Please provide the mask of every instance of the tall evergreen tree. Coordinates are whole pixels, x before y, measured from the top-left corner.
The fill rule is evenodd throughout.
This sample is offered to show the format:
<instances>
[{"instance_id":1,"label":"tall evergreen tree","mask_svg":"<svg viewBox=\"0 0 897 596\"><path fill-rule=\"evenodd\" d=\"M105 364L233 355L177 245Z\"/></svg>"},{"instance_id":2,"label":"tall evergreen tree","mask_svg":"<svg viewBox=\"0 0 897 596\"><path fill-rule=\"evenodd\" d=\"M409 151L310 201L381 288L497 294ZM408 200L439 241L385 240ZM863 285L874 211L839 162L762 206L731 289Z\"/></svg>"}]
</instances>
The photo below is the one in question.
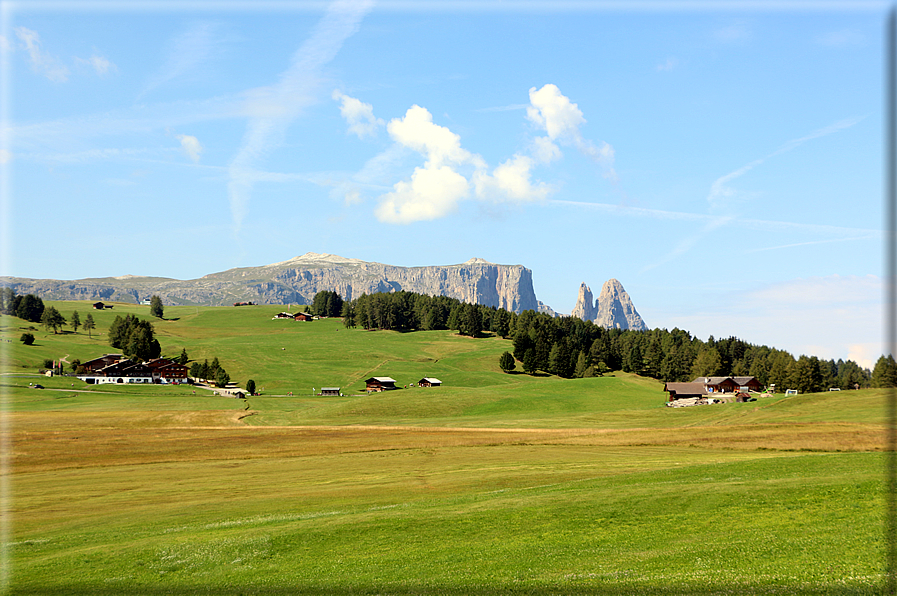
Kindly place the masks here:
<instances>
[{"instance_id":1,"label":"tall evergreen tree","mask_svg":"<svg viewBox=\"0 0 897 596\"><path fill-rule=\"evenodd\" d=\"M79 313L75 310L72 315L70 324L73 328L74 332L77 332L78 328L81 324Z\"/></svg>"},{"instance_id":2,"label":"tall evergreen tree","mask_svg":"<svg viewBox=\"0 0 897 596\"><path fill-rule=\"evenodd\" d=\"M84 329L88 331L89 337L92 337L91 332L96 326L93 318L92 313L88 313L88 314L84 322Z\"/></svg>"},{"instance_id":3,"label":"tall evergreen tree","mask_svg":"<svg viewBox=\"0 0 897 596\"><path fill-rule=\"evenodd\" d=\"M53 329L54 334L58 334L58 329L66 324L66 320L53 305L43 310L40 322L47 330Z\"/></svg>"},{"instance_id":4,"label":"tall evergreen tree","mask_svg":"<svg viewBox=\"0 0 897 596\"><path fill-rule=\"evenodd\" d=\"M156 295L152 295L150 303L150 314L160 319L164 317L164 307L161 298Z\"/></svg>"}]
</instances>

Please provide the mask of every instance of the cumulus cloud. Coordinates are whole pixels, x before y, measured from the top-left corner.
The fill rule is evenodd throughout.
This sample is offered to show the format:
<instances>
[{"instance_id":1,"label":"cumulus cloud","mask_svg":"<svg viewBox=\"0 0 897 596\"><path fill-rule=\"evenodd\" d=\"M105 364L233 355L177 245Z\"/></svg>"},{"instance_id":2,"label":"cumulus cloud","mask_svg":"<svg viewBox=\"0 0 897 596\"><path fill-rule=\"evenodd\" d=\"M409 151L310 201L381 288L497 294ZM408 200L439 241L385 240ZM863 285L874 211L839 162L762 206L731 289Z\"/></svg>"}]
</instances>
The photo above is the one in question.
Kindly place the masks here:
<instances>
[{"instance_id":1,"label":"cumulus cloud","mask_svg":"<svg viewBox=\"0 0 897 596\"><path fill-rule=\"evenodd\" d=\"M579 107L562 94L557 86L549 83L537 90L534 86L529 91L530 105L527 109L527 118L539 127L547 132L549 140L573 145L581 152L591 158L605 169L605 174L608 178L617 179L613 167L615 155L613 147L605 142L596 145L582 136L580 129L586 121Z\"/></svg>"},{"instance_id":2,"label":"cumulus cloud","mask_svg":"<svg viewBox=\"0 0 897 596\"><path fill-rule=\"evenodd\" d=\"M37 32L21 26L15 28L16 35L22 43L28 53L32 69L37 73L42 75L55 82L67 82L69 75L69 69L56 58L48 53L42 50L41 45L40 38Z\"/></svg>"},{"instance_id":3,"label":"cumulus cloud","mask_svg":"<svg viewBox=\"0 0 897 596\"><path fill-rule=\"evenodd\" d=\"M182 148L194 163L198 163L204 148L195 136L185 135L182 134L175 136L180 142Z\"/></svg>"},{"instance_id":4,"label":"cumulus cloud","mask_svg":"<svg viewBox=\"0 0 897 596\"><path fill-rule=\"evenodd\" d=\"M357 99L344 94L338 90L334 90L332 94L333 99L340 102L340 112L349 125L348 131L362 138L375 135L378 128L385 125L384 120L374 117L372 105L363 102Z\"/></svg>"},{"instance_id":5,"label":"cumulus cloud","mask_svg":"<svg viewBox=\"0 0 897 596\"><path fill-rule=\"evenodd\" d=\"M612 176L613 148L606 144L598 146L583 138L579 128L586 122L580 109L553 84L547 84L540 89L530 88L526 118L548 134L532 139L525 151L516 153L490 171L482 157L463 148L460 137L448 128L434 123L431 113L424 107L413 105L403 117L391 120L387 126L388 133L398 146L413 150L424 157L425 165L416 167L410 178L396 183L391 192L382 195L375 214L383 222L402 224L442 217L456 210L459 203L469 198L496 203L505 202L522 202L543 200L556 190L552 185L534 179L534 168L561 159L562 153L558 143L572 145L599 163ZM373 118L373 110L363 112Z\"/></svg>"},{"instance_id":6,"label":"cumulus cloud","mask_svg":"<svg viewBox=\"0 0 897 596\"><path fill-rule=\"evenodd\" d=\"M473 178L477 196L486 199L509 199L517 201L528 201L545 199L554 189L543 182L533 183L531 179L531 173L535 163L533 159L525 155L516 154L495 168L492 174L488 175L481 171L476 173Z\"/></svg>"}]
</instances>

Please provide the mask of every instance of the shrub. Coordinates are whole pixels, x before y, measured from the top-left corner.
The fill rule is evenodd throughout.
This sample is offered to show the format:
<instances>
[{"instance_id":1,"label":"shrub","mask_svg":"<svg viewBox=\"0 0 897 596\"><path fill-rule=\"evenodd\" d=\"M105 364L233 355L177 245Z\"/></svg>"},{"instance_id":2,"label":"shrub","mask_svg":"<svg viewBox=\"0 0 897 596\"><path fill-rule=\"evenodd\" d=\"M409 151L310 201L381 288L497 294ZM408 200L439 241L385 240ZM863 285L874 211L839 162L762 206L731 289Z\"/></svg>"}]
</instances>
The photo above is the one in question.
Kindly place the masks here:
<instances>
[{"instance_id":1,"label":"shrub","mask_svg":"<svg viewBox=\"0 0 897 596\"><path fill-rule=\"evenodd\" d=\"M33 334L31 333L23 333L20 339L24 344L25 345L31 345L33 344L35 339Z\"/></svg>"}]
</instances>

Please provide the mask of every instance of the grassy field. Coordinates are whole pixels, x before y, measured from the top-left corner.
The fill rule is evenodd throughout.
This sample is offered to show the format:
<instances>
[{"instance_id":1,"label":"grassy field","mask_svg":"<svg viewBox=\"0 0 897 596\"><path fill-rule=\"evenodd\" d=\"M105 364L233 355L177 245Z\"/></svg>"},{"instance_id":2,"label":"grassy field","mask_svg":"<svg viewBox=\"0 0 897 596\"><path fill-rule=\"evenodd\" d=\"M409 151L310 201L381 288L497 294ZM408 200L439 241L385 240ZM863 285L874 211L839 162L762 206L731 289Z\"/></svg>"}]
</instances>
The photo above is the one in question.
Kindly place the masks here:
<instances>
[{"instance_id":1,"label":"grassy field","mask_svg":"<svg viewBox=\"0 0 897 596\"><path fill-rule=\"evenodd\" d=\"M264 395L241 401L186 387L89 386L69 378L35 376L44 359L86 360L111 351L104 334L116 314L135 313L148 318L148 307L116 304L113 311L91 311L87 303L52 302L64 315L93 313L99 327L90 339L83 331L55 335L37 328L35 346L24 347L17 339L29 325L15 318L0 317L0 348L6 348L0 384L9 439L11 494L6 548L9 594L284 594L586 594L880 594L884 571L883 510L885 392L874 390L766 398L751 403L668 409L661 383L621 373L601 378L568 380L500 373L497 358L511 343L498 338L470 339L443 332L398 333L345 330L336 319L304 323L270 320L281 306L226 308L166 307L166 320L154 322L166 356L186 349L192 359L217 358L239 384L252 377ZM361 381L371 375L394 377L403 386L428 375L443 379L445 386L366 395ZM344 398L316 398L311 387L342 386Z\"/></svg>"}]
</instances>

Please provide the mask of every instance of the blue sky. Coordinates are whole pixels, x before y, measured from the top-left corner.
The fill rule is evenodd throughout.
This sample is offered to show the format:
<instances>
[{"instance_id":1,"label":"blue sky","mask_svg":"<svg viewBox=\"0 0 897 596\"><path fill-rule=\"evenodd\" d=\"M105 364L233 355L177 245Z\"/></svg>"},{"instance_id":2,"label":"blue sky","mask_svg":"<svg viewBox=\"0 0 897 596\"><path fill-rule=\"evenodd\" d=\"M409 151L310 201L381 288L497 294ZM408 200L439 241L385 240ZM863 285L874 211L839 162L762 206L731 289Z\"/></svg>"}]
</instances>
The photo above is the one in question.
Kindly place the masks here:
<instances>
[{"instance_id":1,"label":"blue sky","mask_svg":"<svg viewBox=\"0 0 897 596\"><path fill-rule=\"evenodd\" d=\"M229 268L274 263L311 251L405 266L456 264L474 257L531 268L537 297L560 313L572 311L581 281L597 294L606 279L619 278L649 327L684 328L701 338L730 336L824 358L851 358L870 367L882 350L883 43L885 3L633 3L625 9L614 3L431 2L409 3L339 2L3 2L2 57L3 274L34 278L74 279L132 274L190 279Z\"/></svg>"}]
</instances>

